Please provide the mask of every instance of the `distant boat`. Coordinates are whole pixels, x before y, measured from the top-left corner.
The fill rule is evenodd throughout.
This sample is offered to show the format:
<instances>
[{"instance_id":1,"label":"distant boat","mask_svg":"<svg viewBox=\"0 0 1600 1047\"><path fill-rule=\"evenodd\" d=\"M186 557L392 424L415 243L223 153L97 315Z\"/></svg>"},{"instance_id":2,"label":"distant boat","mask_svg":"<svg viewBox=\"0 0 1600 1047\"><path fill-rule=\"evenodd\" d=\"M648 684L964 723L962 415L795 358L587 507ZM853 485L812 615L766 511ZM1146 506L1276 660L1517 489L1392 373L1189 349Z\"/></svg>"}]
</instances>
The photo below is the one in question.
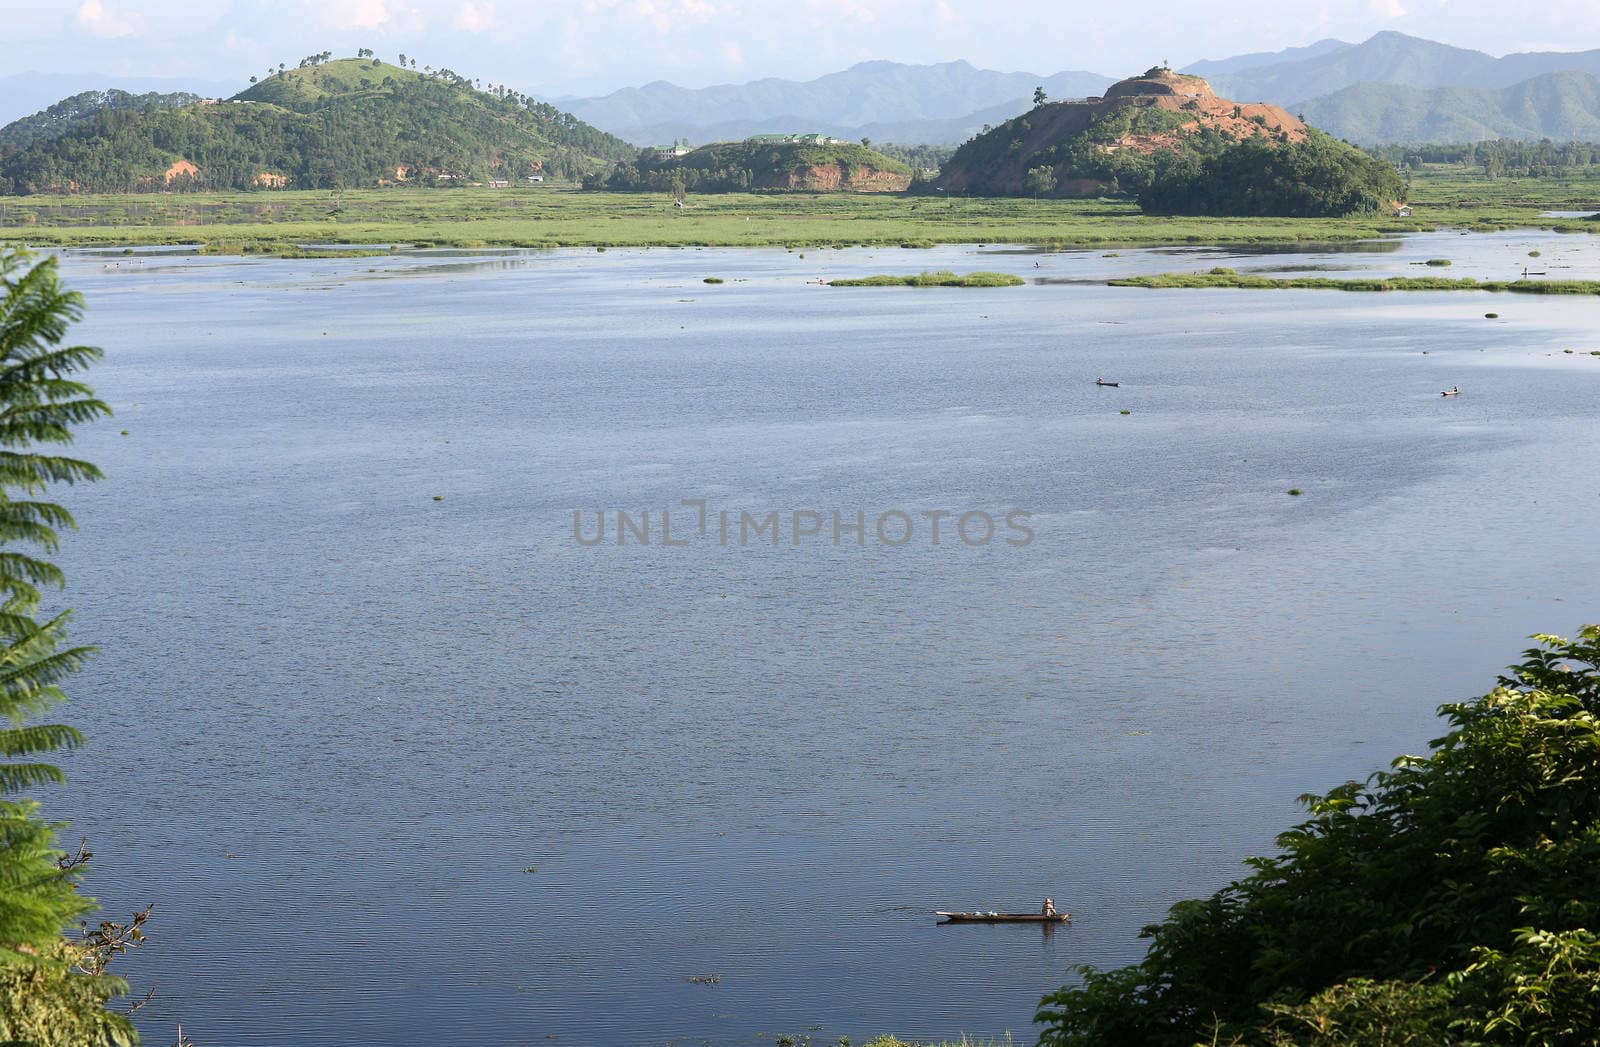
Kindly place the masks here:
<instances>
[{"instance_id":1,"label":"distant boat","mask_svg":"<svg viewBox=\"0 0 1600 1047\"><path fill-rule=\"evenodd\" d=\"M1071 922L1070 913L1056 913L1049 916L1039 913L956 912L937 911L936 915L943 918L942 923L1041 923L1050 924Z\"/></svg>"},{"instance_id":2,"label":"distant boat","mask_svg":"<svg viewBox=\"0 0 1600 1047\"><path fill-rule=\"evenodd\" d=\"M1120 387L1120 382L1109 382L1102 380L1104 379L1097 378L1095 383L1097 386L1108 387Z\"/></svg>"},{"instance_id":3,"label":"distant boat","mask_svg":"<svg viewBox=\"0 0 1600 1047\"><path fill-rule=\"evenodd\" d=\"M1460 391L1458 387L1452 387L1452 389L1442 391L1441 395L1445 397L1458 396L1460 395Z\"/></svg>"}]
</instances>

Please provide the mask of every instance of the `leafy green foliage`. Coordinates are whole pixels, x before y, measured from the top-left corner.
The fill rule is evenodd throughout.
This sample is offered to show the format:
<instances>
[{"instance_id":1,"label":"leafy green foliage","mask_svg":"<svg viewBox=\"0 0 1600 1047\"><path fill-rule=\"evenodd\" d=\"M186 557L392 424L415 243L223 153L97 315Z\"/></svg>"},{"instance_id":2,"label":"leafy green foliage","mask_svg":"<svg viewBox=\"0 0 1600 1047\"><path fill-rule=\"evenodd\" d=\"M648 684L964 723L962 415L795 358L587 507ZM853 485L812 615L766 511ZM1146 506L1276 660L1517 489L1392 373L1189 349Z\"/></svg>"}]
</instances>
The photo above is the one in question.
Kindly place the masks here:
<instances>
[{"instance_id":1,"label":"leafy green foliage","mask_svg":"<svg viewBox=\"0 0 1600 1047\"><path fill-rule=\"evenodd\" d=\"M0 192L29 193L51 190L110 192L258 187L282 177L290 187L313 188L376 184L399 179L426 184L525 177L537 171L574 181L634 152L631 146L547 105L503 89L493 93L477 90L470 81L444 69L426 76L375 61L347 59L280 73L223 103L137 111L103 110L77 123L64 133L20 149L0 149ZM198 173L168 173L179 160L196 166Z\"/></svg>"},{"instance_id":2,"label":"leafy green foliage","mask_svg":"<svg viewBox=\"0 0 1600 1047\"><path fill-rule=\"evenodd\" d=\"M1403 756L1387 771L1304 800L1312 817L1279 837L1280 854L1248 861L1255 872L1207 899L1181 902L1163 922L1145 929L1151 947L1142 963L1115 971L1083 970L1084 984L1046 996L1039 1012L1044 1047L1118 1043L1189 1047L1198 1042L1253 1044L1498 1043L1589 1044L1600 1019L1600 941L1590 930L1600 913L1600 712L1600 627L1588 626L1573 640L1544 635L1494 691L1481 699L1442 707L1451 728L1426 757Z\"/></svg>"},{"instance_id":3,"label":"leafy green foliage","mask_svg":"<svg viewBox=\"0 0 1600 1047\"><path fill-rule=\"evenodd\" d=\"M1026 173L1024 183L1027 190L1032 196L1037 197L1048 195L1054 191L1057 183L1057 179L1054 170L1048 166L1040 165L1029 169Z\"/></svg>"},{"instance_id":4,"label":"leafy green foliage","mask_svg":"<svg viewBox=\"0 0 1600 1047\"><path fill-rule=\"evenodd\" d=\"M82 859L66 859L54 843L58 826L42 819L37 802L17 796L23 791L63 779L60 770L40 757L81 743L81 735L70 726L31 722L65 698L60 683L83 663L91 649L63 647L68 613L37 621L42 586L62 584L61 570L37 554L57 548L59 528L74 526L69 512L40 498L49 486L97 479L101 473L90 463L48 451L71 442L74 427L110 412L76 376L101 356L97 348L62 345L70 325L81 315L82 299L62 286L54 257L35 264L23 252L0 251L0 715L9 726L0 727L0 1034L11 1040L43 1044L130 1043L132 1026L103 1007L124 985L105 974L105 959L142 937L140 916L122 938L111 923L77 943L62 939L62 930L94 907L76 888Z\"/></svg>"},{"instance_id":5,"label":"leafy green foliage","mask_svg":"<svg viewBox=\"0 0 1600 1047\"><path fill-rule=\"evenodd\" d=\"M1435 982L1375 981L1357 978L1319 993L1302 1005L1266 1004L1263 1009L1271 1016L1262 1029L1262 1040L1273 1047L1367 1047L1432 1047L1451 1042L1448 988Z\"/></svg>"},{"instance_id":6,"label":"leafy green foliage","mask_svg":"<svg viewBox=\"0 0 1600 1047\"><path fill-rule=\"evenodd\" d=\"M109 1002L127 992L123 980L105 974L87 974L77 968L78 954L73 946L64 942L56 944L38 963L0 965L0 1042L37 1047L129 1047L140 1042L132 1023L125 1016L108 1009Z\"/></svg>"},{"instance_id":7,"label":"leafy green foliage","mask_svg":"<svg viewBox=\"0 0 1600 1047\"><path fill-rule=\"evenodd\" d=\"M1406 197L1407 187L1393 166L1312 129L1304 142L1274 142L1252 137L1207 155L1183 155L1163 170L1139 195L1139 204L1146 213L1233 216L1335 217L1381 211Z\"/></svg>"},{"instance_id":8,"label":"leafy green foliage","mask_svg":"<svg viewBox=\"0 0 1600 1047\"><path fill-rule=\"evenodd\" d=\"M104 91L85 91L63 100L38 113L16 120L0 129L0 147L22 148L36 141L58 137L101 112L137 112L152 109L176 108L200 102L200 96L188 92L132 94L118 89Z\"/></svg>"}]
</instances>

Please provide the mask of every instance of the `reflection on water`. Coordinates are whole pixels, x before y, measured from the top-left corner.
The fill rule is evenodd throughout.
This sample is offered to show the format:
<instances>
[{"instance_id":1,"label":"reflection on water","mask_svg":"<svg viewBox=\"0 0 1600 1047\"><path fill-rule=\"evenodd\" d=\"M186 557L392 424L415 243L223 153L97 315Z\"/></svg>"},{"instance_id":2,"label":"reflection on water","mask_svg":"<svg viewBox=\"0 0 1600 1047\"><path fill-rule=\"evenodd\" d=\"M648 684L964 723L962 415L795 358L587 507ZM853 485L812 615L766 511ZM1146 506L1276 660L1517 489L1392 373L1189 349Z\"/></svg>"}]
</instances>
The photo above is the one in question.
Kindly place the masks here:
<instances>
[{"instance_id":1,"label":"reflection on water","mask_svg":"<svg viewBox=\"0 0 1600 1047\"><path fill-rule=\"evenodd\" d=\"M296 261L159 257L116 273L74 253L64 265L91 305L81 337L109 350L94 380L119 413L81 442L111 478L69 496L82 528L65 550L78 638L102 647L70 710L93 740L51 806L94 842L92 889L114 915L156 901L154 940L125 970L160 993L139 1016L150 1042L169 1041L176 1020L197 1043L313 1047L399 1043L759 1044L820 1024L828 1035L1029 1034L1034 1002L1082 963L1119 964L1141 955L1137 930L1178 899L1215 888L1297 816L1291 798L1368 772L1437 735L1436 704L1484 690L1527 632L1576 627L1600 561L1592 530L1595 421L1600 362L1559 351L1592 337L1599 303L1497 296L1492 324L1480 295L1141 291L1087 283L994 289L834 289L807 282L841 275L997 267L979 250L614 251ZM580 547L570 536L573 510L660 511L689 499L731 511L1027 509L1040 535L1030 547L824 542ZM1396 272L1447 251L1467 274L1520 265L1530 249L1583 268L1576 240L1510 235L1409 238L1349 262ZM1215 265L1227 251L1047 254L1011 268L1052 282ZM934 909L1035 909L1047 895L1076 916L1071 927L936 925ZM1300 244L1304 266L1337 264Z\"/></svg>"}]
</instances>

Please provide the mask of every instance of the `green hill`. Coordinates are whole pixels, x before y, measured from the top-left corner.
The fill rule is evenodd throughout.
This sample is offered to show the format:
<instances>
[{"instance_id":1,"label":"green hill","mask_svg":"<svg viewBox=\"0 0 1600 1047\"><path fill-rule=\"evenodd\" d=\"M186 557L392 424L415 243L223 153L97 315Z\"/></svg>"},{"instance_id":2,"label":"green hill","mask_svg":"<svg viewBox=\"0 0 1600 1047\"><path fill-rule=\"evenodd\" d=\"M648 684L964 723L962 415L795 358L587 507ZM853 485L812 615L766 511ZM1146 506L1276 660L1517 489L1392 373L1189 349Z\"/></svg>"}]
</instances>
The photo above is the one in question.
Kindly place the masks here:
<instances>
[{"instance_id":1,"label":"green hill","mask_svg":"<svg viewBox=\"0 0 1600 1047\"><path fill-rule=\"evenodd\" d=\"M181 107L198 103L201 97L188 92L131 94L118 89L85 91L60 101L40 112L14 121L0 128L0 147L23 148L36 141L58 137L101 112L109 111L128 112Z\"/></svg>"},{"instance_id":2,"label":"green hill","mask_svg":"<svg viewBox=\"0 0 1600 1047\"><path fill-rule=\"evenodd\" d=\"M329 61L310 64L272 76L255 83L234 97L238 101L265 102L300 111L315 109L334 99L394 94L398 88L410 87L436 78L427 74L375 60L335 59ZM447 82L454 79L453 74L440 73L436 79Z\"/></svg>"},{"instance_id":3,"label":"green hill","mask_svg":"<svg viewBox=\"0 0 1600 1047\"><path fill-rule=\"evenodd\" d=\"M619 164L606 183L610 188L708 192L758 190L897 192L908 188L913 177L909 166L860 144L829 141L819 135L816 141L783 141L784 136L764 136L740 142L714 143L679 156L647 149L632 163Z\"/></svg>"},{"instance_id":4,"label":"green hill","mask_svg":"<svg viewBox=\"0 0 1600 1047\"><path fill-rule=\"evenodd\" d=\"M487 93L448 69L423 74L371 59L320 61L275 74L226 101L133 111L105 108L73 121L55 136L0 148L0 192L83 191L119 192L163 189L368 186L392 182L445 184L502 179L519 180L535 174L575 180L633 156L634 148L547 104L501 89Z\"/></svg>"},{"instance_id":5,"label":"green hill","mask_svg":"<svg viewBox=\"0 0 1600 1047\"><path fill-rule=\"evenodd\" d=\"M1455 87L1428 89L1390 84L1363 83L1305 102L1301 108L1307 119L1344 138L1364 144L1435 142L1470 142L1495 139L1600 140L1600 77L1579 70L1546 74L1502 89Z\"/></svg>"}]
</instances>

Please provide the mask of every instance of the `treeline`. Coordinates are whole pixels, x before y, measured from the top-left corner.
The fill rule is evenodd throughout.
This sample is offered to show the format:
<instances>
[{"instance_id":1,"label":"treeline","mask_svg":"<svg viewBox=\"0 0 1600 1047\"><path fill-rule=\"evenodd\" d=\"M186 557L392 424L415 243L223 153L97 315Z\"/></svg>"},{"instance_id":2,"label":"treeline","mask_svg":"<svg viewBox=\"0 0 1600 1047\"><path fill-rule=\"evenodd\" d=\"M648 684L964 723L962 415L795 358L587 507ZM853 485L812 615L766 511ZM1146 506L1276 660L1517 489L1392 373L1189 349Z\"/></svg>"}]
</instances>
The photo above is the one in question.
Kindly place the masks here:
<instances>
[{"instance_id":1,"label":"treeline","mask_svg":"<svg viewBox=\"0 0 1600 1047\"><path fill-rule=\"evenodd\" d=\"M449 185L471 180L520 179L536 172L573 181L634 153L632 147L551 106L509 92L492 94L471 89L463 78L387 75L373 62L372 77L341 93L297 96L289 83L280 102L241 100L157 110L102 109L55 137L20 148L0 147L0 194L52 191L128 192L155 189L190 190L245 189L279 183L292 189L361 186L397 180L402 168L407 182ZM188 161L198 171L167 176L176 160Z\"/></svg>"},{"instance_id":2,"label":"treeline","mask_svg":"<svg viewBox=\"0 0 1600 1047\"><path fill-rule=\"evenodd\" d=\"M687 192L723 192L785 187L791 175L825 165L838 164L846 181L861 171L883 171L910 177L910 166L858 143L818 144L745 141L706 145L679 157L656 149L642 149L634 159L616 164L606 177L595 176L585 181L586 188L605 188L622 191L647 190L680 194Z\"/></svg>"},{"instance_id":3,"label":"treeline","mask_svg":"<svg viewBox=\"0 0 1600 1047\"><path fill-rule=\"evenodd\" d=\"M181 107L200 102L200 96L187 92L133 94L122 90L113 89L105 91L86 91L69 97L36 114L18 119L0 129L0 147L23 148L35 141L57 137L102 111L140 111Z\"/></svg>"},{"instance_id":4,"label":"treeline","mask_svg":"<svg viewBox=\"0 0 1600 1047\"><path fill-rule=\"evenodd\" d=\"M1252 138L1211 153L1174 152L1157 154L1156 176L1138 195L1138 204L1145 213L1181 215L1309 217L1334 217L1382 211L1406 199L1408 185L1394 166L1320 132L1309 130L1306 141L1285 143Z\"/></svg>"},{"instance_id":5,"label":"treeline","mask_svg":"<svg viewBox=\"0 0 1600 1047\"><path fill-rule=\"evenodd\" d=\"M955 146L922 144L910 145L862 141L862 142L883 155L907 165L913 172L938 171L951 157L955 151Z\"/></svg>"},{"instance_id":6,"label":"treeline","mask_svg":"<svg viewBox=\"0 0 1600 1047\"><path fill-rule=\"evenodd\" d=\"M1488 177L1552 177L1594 173L1600 166L1600 142L1573 141L1558 142L1547 139L1537 142L1501 139L1471 143L1390 145L1369 148L1368 152L1397 166L1411 170L1419 170L1426 164L1454 164L1480 171Z\"/></svg>"}]
</instances>

